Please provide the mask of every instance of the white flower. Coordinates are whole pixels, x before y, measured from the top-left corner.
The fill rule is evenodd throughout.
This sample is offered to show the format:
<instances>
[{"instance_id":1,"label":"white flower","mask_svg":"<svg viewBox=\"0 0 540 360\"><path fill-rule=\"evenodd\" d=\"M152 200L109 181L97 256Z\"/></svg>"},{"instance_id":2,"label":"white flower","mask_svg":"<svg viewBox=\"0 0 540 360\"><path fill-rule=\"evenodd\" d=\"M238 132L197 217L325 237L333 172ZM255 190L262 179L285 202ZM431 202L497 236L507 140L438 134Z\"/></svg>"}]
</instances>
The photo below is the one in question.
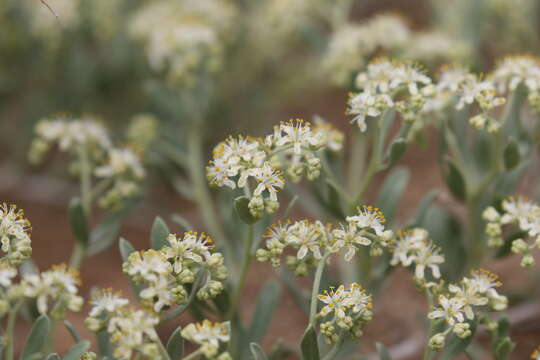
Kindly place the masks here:
<instances>
[{"instance_id":1,"label":"white flower","mask_svg":"<svg viewBox=\"0 0 540 360\"><path fill-rule=\"evenodd\" d=\"M208 320L203 320L202 322L188 325L181 332L182 337L196 344L203 345L210 345L216 349L216 351L220 343L228 343L230 339L230 326L229 322L219 323L215 323Z\"/></svg>"},{"instance_id":2,"label":"white flower","mask_svg":"<svg viewBox=\"0 0 540 360\"><path fill-rule=\"evenodd\" d=\"M149 300L153 302L153 310L158 314L165 306L169 306L173 304L175 300L175 296L171 291L171 287L169 281L167 277L160 277L153 281L149 282L146 288L141 291L139 295L143 299Z\"/></svg>"},{"instance_id":3,"label":"white flower","mask_svg":"<svg viewBox=\"0 0 540 360\"><path fill-rule=\"evenodd\" d=\"M345 290L345 287L341 284L335 292L333 288L329 291L324 290L324 294L318 295L318 299L326 305L321 309L320 314L321 316L325 316L332 312L339 318L343 318L345 315L345 311L348 306L348 294Z\"/></svg>"},{"instance_id":4,"label":"white flower","mask_svg":"<svg viewBox=\"0 0 540 360\"><path fill-rule=\"evenodd\" d=\"M130 175L137 179L140 179L144 177L145 173L144 169L138 156L129 149L125 148L122 149L118 148L109 149L108 159L108 163L95 169L95 176L107 178L110 177L116 177L124 175Z\"/></svg>"},{"instance_id":5,"label":"white flower","mask_svg":"<svg viewBox=\"0 0 540 360\"><path fill-rule=\"evenodd\" d=\"M107 331L111 336L111 341L115 346L114 353L115 357L126 360L131 358L133 352L145 349L145 345L152 344L159 340L154 327L159 323L159 318L146 311L131 309L125 309L117 314L108 321Z\"/></svg>"},{"instance_id":6,"label":"white flower","mask_svg":"<svg viewBox=\"0 0 540 360\"><path fill-rule=\"evenodd\" d=\"M368 295L364 289L357 283L354 283L350 285L348 292L347 300L346 301L348 306L351 306L354 313L362 312L371 309L372 307L371 295Z\"/></svg>"},{"instance_id":7,"label":"white flower","mask_svg":"<svg viewBox=\"0 0 540 360\"><path fill-rule=\"evenodd\" d=\"M474 318L474 314L472 306L481 306L486 305L489 301L488 297L482 296L479 292L478 286L475 282L471 282L469 279L465 278L461 286L457 286L453 284L449 284L449 291L454 294L454 296L462 300L464 304L463 311L469 320L471 320Z\"/></svg>"},{"instance_id":8,"label":"white flower","mask_svg":"<svg viewBox=\"0 0 540 360\"><path fill-rule=\"evenodd\" d=\"M114 313L126 306L130 302L126 299L121 297L121 293L115 293L110 289L103 289L94 293L90 302L92 308L89 313L89 317L96 317L100 315L105 312L108 313Z\"/></svg>"},{"instance_id":9,"label":"white flower","mask_svg":"<svg viewBox=\"0 0 540 360\"><path fill-rule=\"evenodd\" d=\"M455 325L457 322L461 323L465 321L463 314L464 301L457 297L453 297L449 298L443 295L440 295L438 301L439 299L439 306L434 310L427 315L431 319L436 319L441 318L445 319L447 323L451 326Z\"/></svg>"},{"instance_id":10,"label":"white flower","mask_svg":"<svg viewBox=\"0 0 540 360\"><path fill-rule=\"evenodd\" d=\"M24 217L24 213L14 205L8 205L4 203L0 205L0 240L1 250L6 253L2 259L10 264L15 265L19 264L30 257L32 252L31 243L29 233L31 230L30 222Z\"/></svg>"},{"instance_id":11,"label":"white flower","mask_svg":"<svg viewBox=\"0 0 540 360\"><path fill-rule=\"evenodd\" d=\"M460 89L458 103L457 101L456 109L460 110L464 108L466 104L471 104L476 101L484 111L490 110L505 103L505 99L501 97L498 97L493 83L488 80L480 81L476 79L468 79L468 81L463 82Z\"/></svg>"},{"instance_id":12,"label":"white flower","mask_svg":"<svg viewBox=\"0 0 540 360\"><path fill-rule=\"evenodd\" d=\"M322 242L324 227L320 222L312 223L307 220L303 220L295 223L290 228L290 235L286 238L287 242L299 248L297 255L297 259L302 259L307 255L308 251L311 251L316 259L322 259L321 251L321 247L325 245Z\"/></svg>"},{"instance_id":13,"label":"white flower","mask_svg":"<svg viewBox=\"0 0 540 360\"><path fill-rule=\"evenodd\" d=\"M372 206L363 206L362 208L358 208L358 214L356 215L347 217L346 221L355 225L359 229L372 229L377 236L382 236L384 232L384 225L383 225L386 220L383 214L379 209Z\"/></svg>"},{"instance_id":14,"label":"white flower","mask_svg":"<svg viewBox=\"0 0 540 360\"><path fill-rule=\"evenodd\" d=\"M327 148L331 151L336 152L342 150L344 141L344 134L333 126L332 124L324 120L320 117L316 116L314 120L315 126L313 130L315 136L325 140L323 141L327 144Z\"/></svg>"},{"instance_id":15,"label":"white flower","mask_svg":"<svg viewBox=\"0 0 540 360\"><path fill-rule=\"evenodd\" d=\"M538 215L540 211L537 205L528 199L521 197L516 198L510 197L502 201L502 207L505 212L501 218L501 223L506 224L517 222L522 228L526 228L532 216Z\"/></svg>"},{"instance_id":16,"label":"white flower","mask_svg":"<svg viewBox=\"0 0 540 360\"><path fill-rule=\"evenodd\" d=\"M147 281L157 281L159 277L170 274L172 270L171 264L167 260L166 256L161 252L152 249L144 251L131 253L123 266L125 272L133 277L143 279Z\"/></svg>"},{"instance_id":17,"label":"white flower","mask_svg":"<svg viewBox=\"0 0 540 360\"><path fill-rule=\"evenodd\" d=\"M285 182L281 176L281 172L275 169L266 161L261 168L250 169L250 175L253 176L258 183L253 193L256 197L257 196L261 195L264 190L268 191L270 199L277 202L277 192L283 188L285 184Z\"/></svg>"},{"instance_id":18,"label":"white flower","mask_svg":"<svg viewBox=\"0 0 540 360\"><path fill-rule=\"evenodd\" d=\"M2 286L6 288L12 285L12 280L16 275L17 277L17 272L16 268L13 267L4 262L0 262L0 286Z\"/></svg>"},{"instance_id":19,"label":"white flower","mask_svg":"<svg viewBox=\"0 0 540 360\"><path fill-rule=\"evenodd\" d=\"M190 231L185 233L181 240L177 238L175 234L170 234L167 239L169 245L164 248L163 251L167 259L173 260L173 268L175 273L180 273L183 269L184 261L190 261L199 264L203 263L205 259L209 258L211 254L210 252L214 247L212 239L203 233L199 235L197 232Z\"/></svg>"},{"instance_id":20,"label":"white flower","mask_svg":"<svg viewBox=\"0 0 540 360\"><path fill-rule=\"evenodd\" d=\"M345 261L350 261L356 252L356 245L369 246L372 242L371 240L364 236L357 230L357 226L353 223L349 223L347 226L343 226L339 229L333 230L332 234L334 237L335 241L332 247L332 251L337 251L342 248L347 247L348 250L345 256Z\"/></svg>"},{"instance_id":21,"label":"white flower","mask_svg":"<svg viewBox=\"0 0 540 360\"><path fill-rule=\"evenodd\" d=\"M524 84L529 91L533 92L539 90L540 86L540 64L538 59L534 57L525 55L505 57L502 61L498 63L496 68L490 76L499 92L504 93L508 91L514 91L520 84Z\"/></svg>"},{"instance_id":22,"label":"white flower","mask_svg":"<svg viewBox=\"0 0 540 360\"><path fill-rule=\"evenodd\" d=\"M365 132L367 128L366 121L366 117L377 117L382 115L382 111L393 106L392 100L388 95L382 94L381 95L373 94L368 91L363 92L349 97L347 113L355 116L351 122L356 122L361 132Z\"/></svg>"},{"instance_id":23,"label":"white flower","mask_svg":"<svg viewBox=\"0 0 540 360\"><path fill-rule=\"evenodd\" d=\"M305 122L301 119L295 119L280 123L279 129L280 133L275 140L276 146L292 146L294 154L298 155L302 154L302 148L316 148L323 145L322 133L314 133L311 128L311 124Z\"/></svg>"},{"instance_id":24,"label":"white flower","mask_svg":"<svg viewBox=\"0 0 540 360\"><path fill-rule=\"evenodd\" d=\"M394 266L401 262L402 266L409 266L417 257L417 252L428 243L428 234L426 230L419 228L415 228L407 231L399 232L397 240L393 244L392 252L394 253L390 263Z\"/></svg>"},{"instance_id":25,"label":"white flower","mask_svg":"<svg viewBox=\"0 0 540 360\"><path fill-rule=\"evenodd\" d=\"M495 298L499 296L496 290L496 288L502 285L500 281L498 281L498 276L490 271L484 269L480 269L471 271L472 278L468 279L472 286L477 287L479 293L487 296L491 298Z\"/></svg>"},{"instance_id":26,"label":"white flower","mask_svg":"<svg viewBox=\"0 0 540 360\"><path fill-rule=\"evenodd\" d=\"M444 257L439 254L439 249L430 244L430 245L420 247L417 252L415 256L415 261L416 265L415 270L415 276L419 279L423 279L426 267L430 268L434 277L439 278L441 277L440 270L438 265L444 263Z\"/></svg>"}]
</instances>

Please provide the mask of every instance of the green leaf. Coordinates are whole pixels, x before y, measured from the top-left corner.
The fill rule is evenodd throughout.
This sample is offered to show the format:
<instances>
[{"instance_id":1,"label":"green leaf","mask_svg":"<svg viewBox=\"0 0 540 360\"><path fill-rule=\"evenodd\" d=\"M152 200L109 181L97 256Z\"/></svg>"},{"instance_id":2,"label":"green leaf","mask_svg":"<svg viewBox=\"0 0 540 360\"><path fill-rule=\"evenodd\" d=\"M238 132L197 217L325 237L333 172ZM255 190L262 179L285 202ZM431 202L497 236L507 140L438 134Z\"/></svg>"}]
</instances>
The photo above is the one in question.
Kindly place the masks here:
<instances>
[{"instance_id":1,"label":"green leaf","mask_svg":"<svg viewBox=\"0 0 540 360\"><path fill-rule=\"evenodd\" d=\"M236 213L243 222L247 224L253 224L259 220L259 218L254 217L249 210L249 202L250 200L245 196L239 196L241 197L237 197L234 201L234 208Z\"/></svg>"},{"instance_id":2,"label":"green leaf","mask_svg":"<svg viewBox=\"0 0 540 360\"><path fill-rule=\"evenodd\" d=\"M388 162L388 167L394 166L402 157L405 154L407 146L407 141L403 138L397 138L392 142L388 151L385 157L385 162Z\"/></svg>"},{"instance_id":3,"label":"green leaf","mask_svg":"<svg viewBox=\"0 0 540 360\"><path fill-rule=\"evenodd\" d=\"M168 227L164 221L161 217L157 216L154 221L151 230L151 247L156 250L158 250L167 245L168 245L167 237L169 236L170 232Z\"/></svg>"},{"instance_id":4,"label":"green leaf","mask_svg":"<svg viewBox=\"0 0 540 360\"><path fill-rule=\"evenodd\" d=\"M310 325L305 332L301 341L302 360L319 360L320 358L318 343L317 339L317 335L312 325Z\"/></svg>"},{"instance_id":5,"label":"green leaf","mask_svg":"<svg viewBox=\"0 0 540 360\"><path fill-rule=\"evenodd\" d=\"M80 334L79 334L77 330L71 322L67 320L64 320L64 325L76 343L80 342L81 340Z\"/></svg>"},{"instance_id":6,"label":"green leaf","mask_svg":"<svg viewBox=\"0 0 540 360\"><path fill-rule=\"evenodd\" d=\"M250 347L251 353L253 357L253 360L266 360L268 359L266 355L260 346L256 343L252 342L251 344L250 342Z\"/></svg>"},{"instance_id":7,"label":"green leaf","mask_svg":"<svg viewBox=\"0 0 540 360\"><path fill-rule=\"evenodd\" d=\"M396 212L403 193L409 181L410 175L408 170L404 168L395 168L386 178L379 192L376 204L381 210L387 219L389 224L393 218Z\"/></svg>"},{"instance_id":8,"label":"green leaf","mask_svg":"<svg viewBox=\"0 0 540 360\"><path fill-rule=\"evenodd\" d=\"M89 232L87 218L81 200L78 198L73 198L70 202L68 210L69 217L69 221L71 228L72 232L75 236L78 242L82 244L85 248L88 244L89 240Z\"/></svg>"},{"instance_id":9,"label":"green leaf","mask_svg":"<svg viewBox=\"0 0 540 360\"><path fill-rule=\"evenodd\" d=\"M424 196L417 207L414 217L408 222L408 227L415 227L420 226L420 224L424 222L427 213L430 207L438 196L439 191L435 190L432 190Z\"/></svg>"},{"instance_id":10,"label":"green leaf","mask_svg":"<svg viewBox=\"0 0 540 360\"><path fill-rule=\"evenodd\" d=\"M130 254L136 251L132 244L127 240L124 238L120 238L119 243L119 248L121 256L123 262L127 262ZM133 281L130 279L129 281L134 293L138 296L142 290L142 286L137 284Z\"/></svg>"},{"instance_id":11,"label":"green leaf","mask_svg":"<svg viewBox=\"0 0 540 360\"><path fill-rule=\"evenodd\" d=\"M63 360L79 360L82 356L90 347L90 342L85 340L79 342L73 346L63 358Z\"/></svg>"},{"instance_id":12,"label":"green leaf","mask_svg":"<svg viewBox=\"0 0 540 360\"><path fill-rule=\"evenodd\" d=\"M266 282L259 294L258 301L256 307L255 314L258 314L253 319L249 332L251 341L260 342L266 333L274 315L274 313L279 304L281 296L281 287L275 280L271 280Z\"/></svg>"},{"instance_id":13,"label":"green leaf","mask_svg":"<svg viewBox=\"0 0 540 360\"><path fill-rule=\"evenodd\" d=\"M510 357L509 356L513 349L514 349L515 345L508 336L500 340L497 344L495 348L494 354L495 356L495 360L506 360Z\"/></svg>"},{"instance_id":14,"label":"green leaf","mask_svg":"<svg viewBox=\"0 0 540 360\"><path fill-rule=\"evenodd\" d=\"M61 357L56 353L52 353L47 356L46 360L61 360Z\"/></svg>"},{"instance_id":15,"label":"green leaf","mask_svg":"<svg viewBox=\"0 0 540 360\"><path fill-rule=\"evenodd\" d=\"M452 360L457 356L465 351L472 341L476 330L477 323L477 319L476 319L468 323L470 324L471 335L463 339L460 338L453 334L450 340L445 347L439 359L440 360Z\"/></svg>"},{"instance_id":16,"label":"green leaf","mask_svg":"<svg viewBox=\"0 0 540 360\"><path fill-rule=\"evenodd\" d=\"M21 360L28 360L32 359L36 356L41 354L43 356L41 353L49 338L50 332L50 322L49 318L45 315L41 315L34 323L25 345L22 351Z\"/></svg>"},{"instance_id":17,"label":"green leaf","mask_svg":"<svg viewBox=\"0 0 540 360\"><path fill-rule=\"evenodd\" d=\"M504 150L503 156L505 168L508 170L512 169L518 165L520 161L521 156L520 158L519 148L517 143L515 139L511 139Z\"/></svg>"},{"instance_id":18,"label":"green leaf","mask_svg":"<svg viewBox=\"0 0 540 360\"><path fill-rule=\"evenodd\" d=\"M184 341L181 335L181 327L178 327L172 334L168 340L166 345L167 351L171 359L172 360L179 360L183 358L184 348Z\"/></svg>"},{"instance_id":19,"label":"green leaf","mask_svg":"<svg viewBox=\"0 0 540 360\"><path fill-rule=\"evenodd\" d=\"M341 200L343 196L342 189L334 182L329 179L325 179L325 188L324 205L328 212L334 216L339 219L344 219L345 215L343 211Z\"/></svg>"},{"instance_id":20,"label":"green leaf","mask_svg":"<svg viewBox=\"0 0 540 360\"><path fill-rule=\"evenodd\" d=\"M104 357L107 357L111 359L114 359L113 354L113 346L110 340L110 336L108 332L106 330L102 330L96 334L97 343L100 355Z\"/></svg>"},{"instance_id":21,"label":"green leaf","mask_svg":"<svg viewBox=\"0 0 540 360\"><path fill-rule=\"evenodd\" d=\"M87 251L88 257L99 253L107 249L118 239L118 235L124 221L128 217L139 202L139 200L133 200L126 205L123 209L117 212L110 213L105 216L102 222L93 229L90 235L90 241Z\"/></svg>"},{"instance_id":22,"label":"green leaf","mask_svg":"<svg viewBox=\"0 0 540 360\"><path fill-rule=\"evenodd\" d=\"M189 231L193 230L193 228L189 221L182 216L178 214L174 214L171 216L171 220L177 224L183 231Z\"/></svg>"},{"instance_id":23,"label":"green leaf","mask_svg":"<svg viewBox=\"0 0 540 360\"><path fill-rule=\"evenodd\" d=\"M387 349L384 344L380 343L376 343L377 352L378 352L380 360L391 360L391 357L388 350Z\"/></svg>"},{"instance_id":24,"label":"green leaf","mask_svg":"<svg viewBox=\"0 0 540 360\"><path fill-rule=\"evenodd\" d=\"M443 167L443 176L446 184L453 195L458 199L462 201L466 199L466 185L465 180L461 172L451 159L447 159Z\"/></svg>"}]
</instances>

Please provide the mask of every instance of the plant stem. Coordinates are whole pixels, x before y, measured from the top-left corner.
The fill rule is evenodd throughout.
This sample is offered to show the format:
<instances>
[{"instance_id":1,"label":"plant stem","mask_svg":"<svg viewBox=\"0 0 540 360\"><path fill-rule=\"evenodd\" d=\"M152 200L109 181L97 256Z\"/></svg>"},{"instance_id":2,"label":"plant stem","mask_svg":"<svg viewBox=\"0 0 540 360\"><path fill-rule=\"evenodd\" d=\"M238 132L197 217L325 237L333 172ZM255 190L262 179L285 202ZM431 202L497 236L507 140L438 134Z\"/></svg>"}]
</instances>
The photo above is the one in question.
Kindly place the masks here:
<instances>
[{"instance_id":1,"label":"plant stem","mask_svg":"<svg viewBox=\"0 0 540 360\"><path fill-rule=\"evenodd\" d=\"M253 256L252 255L252 251L254 230L254 226L250 224L248 227L248 232L246 241L244 247L244 252L243 261L240 270L240 276L233 293L231 299L230 306L226 315L226 319L230 319L234 317L238 309L239 304L240 300L247 276L248 270L251 264Z\"/></svg>"},{"instance_id":2,"label":"plant stem","mask_svg":"<svg viewBox=\"0 0 540 360\"><path fill-rule=\"evenodd\" d=\"M182 360L192 360L196 358L198 356L202 355L202 351L203 350L199 349L189 355L183 358Z\"/></svg>"},{"instance_id":3,"label":"plant stem","mask_svg":"<svg viewBox=\"0 0 540 360\"><path fill-rule=\"evenodd\" d=\"M338 352L340 350L344 340L344 336L341 336L339 339L332 347L328 352L322 359L323 360L330 360L334 359Z\"/></svg>"},{"instance_id":4,"label":"plant stem","mask_svg":"<svg viewBox=\"0 0 540 360\"><path fill-rule=\"evenodd\" d=\"M158 336L157 342L159 349L163 359L167 360L171 360L171 359L167 351L162 342Z\"/></svg>"},{"instance_id":5,"label":"plant stem","mask_svg":"<svg viewBox=\"0 0 540 360\"><path fill-rule=\"evenodd\" d=\"M427 336L425 348L423 358L423 360L430 360L432 356L432 351L429 347L428 345L433 332L435 328L435 320L430 320L429 323L429 327L427 332ZM432 309L434 304L433 300L433 296L427 288L426 290L426 294L428 302L428 312Z\"/></svg>"},{"instance_id":6,"label":"plant stem","mask_svg":"<svg viewBox=\"0 0 540 360\"><path fill-rule=\"evenodd\" d=\"M190 132L188 139L189 157L188 155L190 177L193 184L194 197L200 210L203 222L208 229L210 234L215 238L216 243L224 247L228 257L234 254L226 237L220 222L219 222L207 184L204 174L203 160L202 139L200 125L196 122L190 126Z\"/></svg>"},{"instance_id":7,"label":"plant stem","mask_svg":"<svg viewBox=\"0 0 540 360\"><path fill-rule=\"evenodd\" d=\"M80 193L82 205L87 221L91 218L92 193L91 184L91 176L92 176L88 151L86 144L81 144L78 149L78 153L80 168ZM76 240L70 260L70 268L78 269L82 263L86 252L85 245Z\"/></svg>"},{"instance_id":8,"label":"plant stem","mask_svg":"<svg viewBox=\"0 0 540 360\"><path fill-rule=\"evenodd\" d=\"M329 254L325 254L319 262L316 269L313 286L312 291L310 306L309 325L315 326L315 323L317 311L317 304L318 296L320 288L320 284L326 263Z\"/></svg>"},{"instance_id":9,"label":"plant stem","mask_svg":"<svg viewBox=\"0 0 540 360\"><path fill-rule=\"evenodd\" d=\"M22 305L23 301L19 300L14 306L8 315L6 329L6 356L7 360L14 360L14 339L13 335L15 322L18 311Z\"/></svg>"}]
</instances>

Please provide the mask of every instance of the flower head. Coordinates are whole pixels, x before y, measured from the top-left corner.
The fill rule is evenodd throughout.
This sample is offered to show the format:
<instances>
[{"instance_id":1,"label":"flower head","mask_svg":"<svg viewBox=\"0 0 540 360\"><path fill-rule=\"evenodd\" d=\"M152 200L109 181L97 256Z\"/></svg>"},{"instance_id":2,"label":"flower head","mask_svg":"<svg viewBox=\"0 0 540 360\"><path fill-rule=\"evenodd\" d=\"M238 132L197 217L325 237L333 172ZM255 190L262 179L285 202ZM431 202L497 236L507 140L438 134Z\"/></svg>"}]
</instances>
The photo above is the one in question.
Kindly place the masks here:
<instances>
[{"instance_id":1,"label":"flower head","mask_svg":"<svg viewBox=\"0 0 540 360\"><path fill-rule=\"evenodd\" d=\"M0 241L1 249L5 254L1 259L13 265L17 265L30 257L32 252L30 236L29 235L31 228L30 222L25 218L22 210L17 208L15 205L8 205L4 203L0 205Z\"/></svg>"},{"instance_id":2,"label":"flower head","mask_svg":"<svg viewBox=\"0 0 540 360\"><path fill-rule=\"evenodd\" d=\"M202 322L188 325L181 332L182 337L196 344L201 345L201 349L204 355L208 358L214 358L217 354L221 343L227 344L230 339L230 325L228 322L220 323L215 323L208 320L203 320Z\"/></svg>"}]
</instances>

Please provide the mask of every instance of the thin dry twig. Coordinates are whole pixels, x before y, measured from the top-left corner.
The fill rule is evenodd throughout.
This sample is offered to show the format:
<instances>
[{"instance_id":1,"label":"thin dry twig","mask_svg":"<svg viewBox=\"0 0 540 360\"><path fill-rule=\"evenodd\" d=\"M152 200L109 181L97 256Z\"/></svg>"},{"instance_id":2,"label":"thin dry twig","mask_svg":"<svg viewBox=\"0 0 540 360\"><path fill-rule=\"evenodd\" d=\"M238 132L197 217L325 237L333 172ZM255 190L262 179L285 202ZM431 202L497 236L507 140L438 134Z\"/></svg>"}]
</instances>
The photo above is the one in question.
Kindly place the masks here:
<instances>
[{"instance_id":1,"label":"thin dry twig","mask_svg":"<svg viewBox=\"0 0 540 360\"><path fill-rule=\"evenodd\" d=\"M59 18L57 14L51 6L44 0L40 0L40 1L44 6L48 8L51 13L58 19Z\"/></svg>"}]
</instances>

